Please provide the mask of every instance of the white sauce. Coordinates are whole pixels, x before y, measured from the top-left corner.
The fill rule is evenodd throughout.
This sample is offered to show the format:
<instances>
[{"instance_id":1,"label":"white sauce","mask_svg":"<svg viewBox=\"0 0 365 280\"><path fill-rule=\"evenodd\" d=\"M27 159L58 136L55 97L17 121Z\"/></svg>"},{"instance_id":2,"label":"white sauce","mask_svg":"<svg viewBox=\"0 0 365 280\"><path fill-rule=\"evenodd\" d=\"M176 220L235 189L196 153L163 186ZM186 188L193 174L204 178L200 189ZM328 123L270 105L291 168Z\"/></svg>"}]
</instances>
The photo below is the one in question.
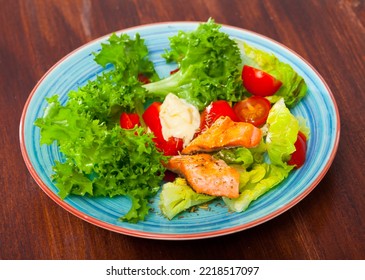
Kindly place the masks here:
<instances>
[{"instance_id":1,"label":"white sauce","mask_svg":"<svg viewBox=\"0 0 365 280\"><path fill-rule=\"evenodd\" d=\"M159 115L162 127L162 133L165 140L167 140L171 137L182 138L184 143L184 147L188 145L193 138L196 132L200 126L200 114L198 109L184 100L179 98L175 94L169 93L166 97L160 108L160 112Z\"/></svg>"}]
</instances>

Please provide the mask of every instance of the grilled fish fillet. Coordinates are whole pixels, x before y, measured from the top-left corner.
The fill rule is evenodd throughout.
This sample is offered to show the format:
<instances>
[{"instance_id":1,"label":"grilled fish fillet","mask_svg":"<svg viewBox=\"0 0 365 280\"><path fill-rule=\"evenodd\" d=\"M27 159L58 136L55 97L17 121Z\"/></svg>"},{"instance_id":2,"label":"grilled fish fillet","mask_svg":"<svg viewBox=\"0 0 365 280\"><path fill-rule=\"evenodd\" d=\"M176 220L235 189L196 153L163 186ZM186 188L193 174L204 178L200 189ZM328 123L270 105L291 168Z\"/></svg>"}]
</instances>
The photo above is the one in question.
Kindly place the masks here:
<instances>
[{"instance_id":1,"label":"grilled fish fillet","mask_svg":"<svg viewBox=\"0 0 365 280\"><path fill-rule=\"evenodd\" d=\"M232 121L229 117L221 117L214 122L213 125L198 136L186 147L182 150L182 154L191 154L199 152L210 152L218 150L223 148L238 147L242 146L243 147L249 148L257 146L260 142L262 138L262 130L249 123L241 122L236 122Z\"/></svg>"},{"instance_id":2,"label":"grilled fish fillet","mask_svg":"<svg viewBox=\"0 0 365 280\"><path fill-rule=\"evenodd\" d=\"M179 174L185 178L190 186L198 193L201 193L214 196L222 196L230 198L237 198L239 195L239 173L233 168L229 166L222 160L218 160L207 154L199 154L195 155L184 155L174 156L170 158L167 164L167 169Z\"/></svg>"}]
</instances>

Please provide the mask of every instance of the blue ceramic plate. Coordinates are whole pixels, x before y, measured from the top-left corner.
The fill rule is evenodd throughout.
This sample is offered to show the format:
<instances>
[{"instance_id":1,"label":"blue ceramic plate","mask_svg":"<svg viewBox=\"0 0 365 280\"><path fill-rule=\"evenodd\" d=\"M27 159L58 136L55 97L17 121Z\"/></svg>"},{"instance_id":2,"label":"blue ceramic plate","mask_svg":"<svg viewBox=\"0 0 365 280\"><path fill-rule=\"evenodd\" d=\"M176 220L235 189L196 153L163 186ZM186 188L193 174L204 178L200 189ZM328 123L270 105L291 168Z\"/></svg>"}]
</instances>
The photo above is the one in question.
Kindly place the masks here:
<instances>
[{"instance_id":1,"label":"blue ceramic plate","mask_svg":"<svg viewBox=\"0 0 365 280\"><path fill-rule=\"evenodd\" d=\"M94 62L92 53L100 50L100 44L108 39L109 35L93 41L77 49L62 59L45 74L32 91L25 105L20 124L20 144L25 162L32 176L45 193L63 208L80 218L97 226L113 231L134 236L156 239L193 239L213 237L237 232L255 226L275 217L292 207L310 193L325 175L333 160L338 147L340 125L338 110L331 91L316 70L295 53L284 46L268 38L246 30L223 25L222 30L234 38L243 40L254 46L275 54L279 59L290 64L307 82L309 89L308 94L292 112L296 115L304 116L311 131L311 135L308 145L307 160L304 166L294 172L281 184L258 199L243 213L231 213L219 200L210 204L208 209L200 209L195 212L183 213L171 221L161 216L158 207L158 195L152 203L152 207L157 211L152 211L146 221L134 224L117 221L128 211L130 204L129 200L123 197L113 198L90 198L74 196L62 200L57 196L58 191L51 179L53 162L62 158L56 144L50 146L40 145L40 130L32 124L42 115L47 104L45 98L57 93L61 98L61 102L66 102L68 92L82 86L90 79L101 73L103 69ZM116 33L124 32L132 36L138 32L145 41L150 51L150 58L154 63L160 76L167 76L174 66L167 65L161 55L169 43L168 38L181 30L194 30L198 23L194 22L173 22L148 25L127 29Z\"/></svg>"}]
</instances>

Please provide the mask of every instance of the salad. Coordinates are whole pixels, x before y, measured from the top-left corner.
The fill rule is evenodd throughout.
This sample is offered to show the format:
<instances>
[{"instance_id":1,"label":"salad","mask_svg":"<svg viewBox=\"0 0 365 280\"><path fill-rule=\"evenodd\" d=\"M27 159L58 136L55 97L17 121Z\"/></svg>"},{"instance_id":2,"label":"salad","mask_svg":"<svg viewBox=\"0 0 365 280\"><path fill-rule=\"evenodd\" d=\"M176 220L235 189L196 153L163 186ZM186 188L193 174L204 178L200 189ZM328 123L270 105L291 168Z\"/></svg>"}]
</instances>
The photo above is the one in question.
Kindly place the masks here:
<instances>
[{"instance_id":1,"label":"salad","mask_svg":"<svg viewBox=\"0 0 365 280\"><path fill-rule=\"evenodd\" d=\"M76 90L69 92L67 102L62 105L57 94L47 99L48 105L43 116L34 121L41 133L41 144L49 145L56 141L60 151L64 156L63 160L54 164L53 180L62 199L70 195L111 197L123 195L129 197L132 203L129 212L119 219L134 223L146 219L149 212L149 200L159 194L161 212L169 219L195 205L206 203L215 199L222 199L230 211L245 211L251 202L284 180L293 169L298 168L305 162L306 142L310 134L304 120L294 116L290 111L306 94L307 88L305 81L287 64L280 61L273 55L231 38L220 30L220 25L210 19L190 32L181 31L170 39L170 45L163 55L167 62L177 66L168 77L159 77L152 62L148 59L149 51L138 32L133 39L126 34L112 34L106 43L102 44L100 52L94 53L94 61L103 67L105 71ZM195 174L203 174L205 179L212 179L212 172L201 172L190 165L186 172L171 163L181 158L190 160L204 158L204 163L220 164L237 179L234 195L218 194L210 191L210 184L205 184L201 189L194 187ZM256 139L253 145L232 143L228 136L224 145L213 135L234 135L233 130L226 129L224 133L217 133L224 128L219 124L224 121L231 127L249 128L257 136L247 135L247 139ZM207 148L191 149L201 138L206 143L212 144Z\"/></svg>"}]
</instances>

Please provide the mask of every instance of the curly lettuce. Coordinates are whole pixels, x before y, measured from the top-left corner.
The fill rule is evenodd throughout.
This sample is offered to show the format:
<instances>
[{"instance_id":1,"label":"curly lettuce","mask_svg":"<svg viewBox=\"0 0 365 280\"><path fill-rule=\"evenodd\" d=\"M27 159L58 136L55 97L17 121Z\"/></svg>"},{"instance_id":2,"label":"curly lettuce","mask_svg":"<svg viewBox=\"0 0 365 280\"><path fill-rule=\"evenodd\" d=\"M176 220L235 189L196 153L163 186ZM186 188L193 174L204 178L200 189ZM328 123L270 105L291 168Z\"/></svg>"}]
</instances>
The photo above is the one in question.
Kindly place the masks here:
<instances>
[{"instance_id":1,"label":"curly lettuce","mask_svg":"<svg viewBox=\"0 0 365 280\"><path fill-rule=\"evenodd\" d=\"M40 128L41 136L41 144L51 145L55 141L64 157L64 161L55 163L53 179L62 199L70 195L107 196L125 195L131 199L132 203L131 209L122 219L131 222L137 222L145 219L149 209L148 202L149 198L155 195L160 187L165 169L161 163L165 158L156 148L151 134L145 133L144 127L131 130L125 130L119 127L119 117L122 112L143 111L143 106L146 100L146 92L137 76L141 74L148 76L152 80L158 79L152 63L148 58L148 50L138 35L133 39L125 34L118 36L114 34L109 38L108 43L103 43L100 52L95 54L95 61L107 69L93 80L76 90L69 92L66 104L61 105L56 94L48 99L48 105L43 116L35 121L35 125Z\"/></svg>"},{"instance_id":2,"label":"curly lettuce","mask_svg":"<svg viewBox=\"0 0 365 280\"><path fill-rule=\"evenodd\" d=\"M201 110L213 101L221 99L234 102L242 99L243 93L240 64L241 60L239 49L235 41L230 38L226 33L220 31L221 26L217 24L211 18L207 22L199 25L196 30L188 32L179 31L177 35L170 38L170 49L163 55L167 61L177 63L179 71L162 80L144 85L144 87L150 93L150 97L159 98L164 98L168 93L172 93L192 104Z\"/></svg>"},{"instance_id":3,"label":"curly lettuce","mask_svg":"<svg viewBox=\"0 0 365 280\"><path fill-rule=\"evenodd\" d=\"M106 43L101 43L101 49L98 53L94 53L94 61L106 69L93 80L89 80L86 85L72 91L68 95L68 106L79 113L89 115L91 118L107 124L109 128L119 121L119 117L122 112L137 112L141 115L143 111L146 98L147 91L142 87L142 83L139 79L139 75L143 75L154 81L159 79L152 62L148 58L148 50L143 41L137 33L133 39L126 34L117 35L113 33Z\"/></svg>"}]
</instances>

